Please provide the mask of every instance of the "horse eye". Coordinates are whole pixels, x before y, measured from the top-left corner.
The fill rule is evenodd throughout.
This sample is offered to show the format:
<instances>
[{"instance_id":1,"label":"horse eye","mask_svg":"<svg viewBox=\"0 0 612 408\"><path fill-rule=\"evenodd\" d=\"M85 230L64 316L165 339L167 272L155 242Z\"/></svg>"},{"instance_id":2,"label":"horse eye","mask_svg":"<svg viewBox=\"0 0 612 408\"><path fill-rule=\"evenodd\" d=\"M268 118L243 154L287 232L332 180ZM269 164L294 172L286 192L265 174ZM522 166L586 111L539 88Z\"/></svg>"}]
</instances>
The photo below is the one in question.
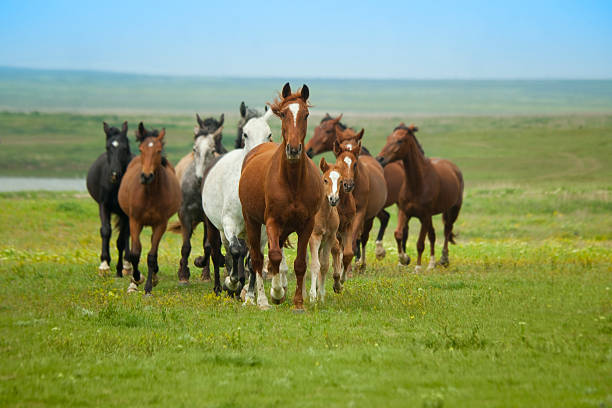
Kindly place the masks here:
<instances>
[{"instance_id":1,"label":"horse eye","mask_svg":"<svg viewBox=\"0 0 612 408\"><path fill-rule=\"evenodd\" d=\"M327 184L328 184L328 180L326 179L324 179L324 183Z\"/></svg>"},{"instance_id":2,"label":"horse eye","mask_svg":"<svg viewBox=\"0 0 612 408\"><path fill-rule=\"evenodd\" d=\"M402 139L399 140L395 143L400 144L401 144L405 141Z\"/></svg>"},{"instance_id":3,"label":"horse eye","mask_svg":"<svg viewBox=\"0 0 612 408\"><path fill-rule=\"evenodd\" d=\"M272 135L271 132L268 136L268 139L271 139Z\"/></svg>"},{"instance_id":4,"label":"horse eye","mask_svg":"<svg viewBox=\"0 0 612 408\"><path fill-rule=\"evenodd\" d=\"M305 118L308 118L309 114L308 112L305 116Z\"/></svg>"},{"instance_id":5,"label":"horse eye","mask_svg":"<svg viewBox=\"0 0 612 408\"><path fill-rule=\"evenodd\" d=\"M248 136L246 133L243 133L243 136L245 139L249 137Z\"/></svg>"}]
</instances>

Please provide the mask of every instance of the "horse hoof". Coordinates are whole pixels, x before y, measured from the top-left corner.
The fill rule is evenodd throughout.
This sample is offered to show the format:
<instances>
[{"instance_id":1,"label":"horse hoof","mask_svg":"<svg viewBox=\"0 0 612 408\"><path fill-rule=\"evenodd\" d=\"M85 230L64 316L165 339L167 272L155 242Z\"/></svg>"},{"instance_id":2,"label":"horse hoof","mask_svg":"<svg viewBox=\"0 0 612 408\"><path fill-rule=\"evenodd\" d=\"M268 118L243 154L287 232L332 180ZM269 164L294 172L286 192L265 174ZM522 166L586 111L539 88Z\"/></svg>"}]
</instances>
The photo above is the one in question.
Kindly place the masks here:
<instances>
[{"instance_id":1,"label":"horse hoof","mask_svg":"<svg viewBox=\"0 0 612 408\"><path fill-rule=\"evenodd\" d=\"M200 277L201 281L206 282L210 282L211 280L211 278L210 273L208 268L204 268Z\"/></svg>"},{"instance_id":2,"label":"horse hoof","mask_svg":"<svg viewBox=\"0 0 612 408\"><path fill-rule=\"evenodd\" d=\"M153 287L157 286L159 282L159 279L157 273L154 273L154 274L152 278L152 283Z\"/></svg>"},{"instance_id":3,"label":"horse hoof","mask_svg":"<svg viewBox=\"0 0 612 408\"><path fill-rule=\"evenodd\" d=\"M134 278L132 274L131 281L131 282L137 285L144 283L145 279L143 275L141 273L140 278L137 282Z\"/></svg>"},{"instance_id":4,"label":"horse hoof","mask_svg":"<svg viewBox=\"0 0 612 408\"><path fill-rule=\"evenodd\" d=\"M193 263L195 264L193 265L199 268L203 268L205 265L205 258L202 256L200 256L196 258Z\"/></svg>"},{"instance_id":5,"label":"horse hoof","mask_svg":"<svg viewBox=\"0 0 612 408\"><path fill-rule=\"evenodd\" d=\"M132 281L128 287L127 292L128 294L133 293L138 291L138 286L133 282Z\"/></svg>"},{"instance_id":6,"label":"horse hoof","mask_svg":"<svg viewBox=\"0 0 612 408\"><path fill-rule=\"evenodd\" d=\"M406 254L404 253L399 255L399 262L403 265L409 265L411 260L409 256Z\"/></svg>"},{"instance_id":7,"label":"horse hoof","mask_svg":"<svg viewBox=\"0 0 612 408\"><path fill-rule=\"evenodd\" d=\"M335 283L333 286L333 288L334 292L338 294L342 292L343 288L344 287L340 284L336 285Z\"/></svg>"},{"instance_id":8,"label":"horse hoof","mask_svg":"<svg viewBox=\"0 0 612 408\"><path fill-rule=\"evenodd\" d=\"M279 299L277 299L272 296L271 297L271 302L276 305L280 305L284 303L286 299L286 296L284 295Z\"/></svg>"},{"instance_id":9,"label":"horse hoof","mask_svg":"<svg viewBox=\"0 0 612 408\"><path fill-rule=\"evenodd\" d=\"M421 273L422 271L422 266L418 265L416 266L415 267L415 271L413 271L417 274Z\"/></svg>"},{"instance_id":10,"label":"horse hoof","mask_svg":"<svg viewBox=\"0 0 612 408\"><path fill-rule=\"evenodd\" d=\"M386 251L382 243L382 241L376 241L375 254L377 260L381 260L385 258L386 254Z\"/></svg>"},{"instance_id":11,"label":"horse hoof","mask_svg":"<svg viewBox=\"0 0 612 408\"><path fill-rule=\"evenodd\" d=\"M243 306L253 306L255 305L255 301L254 298L251 297L247 297L243 299Z\"/></svg>"},{"instance_id":12,"label":"horse hoof","mask_svg":"<svg viewBox=\"0 0 612 408\"><path fill-rule=\"evenodd\" d=\"M110 266L107 261L103 261L99 266L98 271L99 276L101 277L105 277L109 274L110 270Z\"/></svg>"},{"instance_id":13,"label":"horse hoof","mask_svg":"<svg viewBox=\"0 0 612 408\"><path fill-rule=\"evenodd\" d=\"M132 275L133 268L131 263L127 262L124 261L123 264L122 273L123 277L130 276Z\"/></svg>"},{"instance_id":14,"label":"horse hoof","mask_svg":"<svg viewBox=\"0 0 612 408\"><path fill-rule=\"evenodd\" d=\"M146 292L144 296L147 298L152 298L152 296L153 296L151 292L147 293Z\"/></svg>"},{"instance_id":15,"label":"horse hoof","mask_svg":"<svg viewBox=\"0 0 612 408\"><path fill-rule=\"evenodd\" d=\"M442 258L437 262L437 266L438 265L442 266L446 268L449 266L449 262L448 258Z\"/></svg>"},{"instance_id":16,"label":"horse hoof","mask_svg":"<svg viewBox=\"0 0 612 408\"><path fill-rule=\"evenodd\" d=\"M178 285L182 287L186 287L189 286L189 281L187 280L179 280Z\"/></svg>"},{"instance_id":17,"label":"horse hoof","mask_svg":"<svg viewBox=\"0 0 612 408\"><path fill-rule=\"evenodd\" d=\"M271 308L269 304L259 304L258 307L260 310L265 311L269 310Z\"/></svg>"},{"instance_id":18,"label":"horse hoof","mask_svg":"<svg viewBox=\"0 0 612 408\"><path fill-rule=\"evenodd\" d=\"M224 289L225 289L229 292L235 292L238 286L238 281L234 282L232 282L230 277L228 276L227 275L224 281Z\"/></svg>"}]
</instances>

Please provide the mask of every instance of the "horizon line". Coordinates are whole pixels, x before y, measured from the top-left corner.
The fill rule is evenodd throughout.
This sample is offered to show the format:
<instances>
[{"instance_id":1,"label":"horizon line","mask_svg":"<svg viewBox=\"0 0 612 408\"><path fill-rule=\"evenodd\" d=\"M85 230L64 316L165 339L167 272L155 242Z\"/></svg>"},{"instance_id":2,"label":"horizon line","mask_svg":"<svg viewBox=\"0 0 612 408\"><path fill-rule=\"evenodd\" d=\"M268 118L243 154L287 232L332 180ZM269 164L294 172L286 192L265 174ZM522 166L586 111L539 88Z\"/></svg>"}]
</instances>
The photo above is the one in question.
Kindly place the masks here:
<instances>
[{"instance_id":1,"label":"horizon line","mask_svg":"<svg viewBox=\"0 0 612 408\"><path fill-rule=\"evenodd\" d=\"M0 65L0 70L44 71L48 72L67 73L83 73L149 77L168 78L199 79L248 79L271 80L282 80L299 78L299 76L288 77L272 76L222 75L213 75L154 73L149 73L129 71L85 69L79 68L47 68L20 66L4 65ZM612 80L612 76L608 77L500 77L356 77L324 76L306 76L302 79L309 80L334 80L357 81L607 81Z\"/></svg>"}]
</instances>

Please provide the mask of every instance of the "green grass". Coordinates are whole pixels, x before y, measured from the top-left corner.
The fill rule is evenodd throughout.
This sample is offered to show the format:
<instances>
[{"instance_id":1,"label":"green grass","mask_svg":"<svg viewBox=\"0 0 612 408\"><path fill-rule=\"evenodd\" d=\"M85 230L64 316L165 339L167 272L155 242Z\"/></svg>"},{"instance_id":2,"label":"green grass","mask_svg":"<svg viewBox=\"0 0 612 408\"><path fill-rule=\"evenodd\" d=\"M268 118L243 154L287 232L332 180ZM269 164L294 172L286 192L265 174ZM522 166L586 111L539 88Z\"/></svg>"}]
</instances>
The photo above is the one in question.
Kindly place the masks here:
<instances>
[{"instance_id":1,"label":"green grass","mask_svg":"<svg viewBox=\"0 0 612 408\"><path fill-rule=\"evenodd\" d=\"M0 406L202 406L223 407L272 406L419 406L423 407L478 406L612 406L612 195L610 149L611 115L577 115L566 117L411 117L422 129L418 134L427 154L451 158L463 169L467 184L463 209L456 225L458 245L451 247L451 267L414 275L412 266L399 268L392 233L396 220L395 209L385 240L387 258L377 262L370 246L368 270L348 281L342 294L336 295L328 284L326 303L307 306L305 315L292 314L290 302L264 312L212 294L212 284L198 281L198 269L192 266L192 286L178 288L176 275L180 253L180 236L167 233L160 246L161 281L152 298L126 294L128 280L97 277L100 238L96 204L86 194L29 192L0 193ZM102 147L101 120L117 123L126 118L133 129L139 117L54 114L2 114L1 174L81 176ZM143 118L153 125L169 128L167 149L173 162L189 150L193 117L164 115ZM400 117L365 118L347 115L347 124L366 127L367 146L376 152ZM410 224L409 254L414 258L418 221ZM230 145L236 116L227 118L226 141ZM200 226L192 241L196 256L202 232ZM438 215L434 220L440 244L442 227ZM150 230L143 233L144 252L148 251ZM295 289L295 279L290 274L290 293Z\"/></svg>"}]
</instances>

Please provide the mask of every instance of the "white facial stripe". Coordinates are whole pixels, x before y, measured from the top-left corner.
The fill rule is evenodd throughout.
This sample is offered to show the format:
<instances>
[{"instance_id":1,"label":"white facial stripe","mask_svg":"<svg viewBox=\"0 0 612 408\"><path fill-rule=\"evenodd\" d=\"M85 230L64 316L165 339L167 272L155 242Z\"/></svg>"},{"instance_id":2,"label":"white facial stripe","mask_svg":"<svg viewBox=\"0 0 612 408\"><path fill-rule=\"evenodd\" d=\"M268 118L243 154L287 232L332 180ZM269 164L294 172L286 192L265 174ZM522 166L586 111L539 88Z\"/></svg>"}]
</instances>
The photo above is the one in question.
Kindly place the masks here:
<instances>
[{"instance_id":1,"label":"white facial stripe","mask_svg":"<svg viewBox=\"0 0 612 408\"><path fill-rule=\"evenodd\" d=\"M336 170L330 172L329 176L332 181L332 193L335 194L338 192L338 182L340 175Z\"/></svg>"},{"instance_id":2,"label":"white facial stripe","mask_svg":"<svg viewBox=\"0 0 612 408\"><path fill-rule=\"evenodd\" d=\"M347 157L344 158L344 161L347 165L349 167L351 166L352 162L351 158L347 156Z\"/></svg>"},{"instance_id":3,"label":"white facial stripe","mask_svg":"<svg viewBox=\"0 0 612 408\"><path fill-rule=\"evenodd\" d=\"M297 115L300 107L298 103L293 103L288 106L288 107L291 112L292 112L293 116L294 126L296 126Z\"/></svg>"},{"instance_id":4,"label":"white facial stripe","mask_svg":"<svg viewBox=\"0 0 612 408\"><path fill-rule=\"evenodd\" d=\"M347 150L352 151L352 144L347 144Z\"/></svg>"},{"instance_id":5,"label":"white facial stripe","mask_svg":"<svg viewBox=\"0 0 612 408\"><path fill-rule=\"evenodd\" d=\"M155 146L154 145L154 143L153 142L149 142L148 146L151 147Z\"/></svg>"},{"instance_id":6,"label":"white facial stripe","mask_svg":"<svg viewBox=\"0 0 612 408\"><path fill-rule=\"evenodd\" d=\"M115 146L115 148L119 146L119 142L115 140L116 141L114 141L111 143L114 148Z\"/></svg>"}]
</instances>

